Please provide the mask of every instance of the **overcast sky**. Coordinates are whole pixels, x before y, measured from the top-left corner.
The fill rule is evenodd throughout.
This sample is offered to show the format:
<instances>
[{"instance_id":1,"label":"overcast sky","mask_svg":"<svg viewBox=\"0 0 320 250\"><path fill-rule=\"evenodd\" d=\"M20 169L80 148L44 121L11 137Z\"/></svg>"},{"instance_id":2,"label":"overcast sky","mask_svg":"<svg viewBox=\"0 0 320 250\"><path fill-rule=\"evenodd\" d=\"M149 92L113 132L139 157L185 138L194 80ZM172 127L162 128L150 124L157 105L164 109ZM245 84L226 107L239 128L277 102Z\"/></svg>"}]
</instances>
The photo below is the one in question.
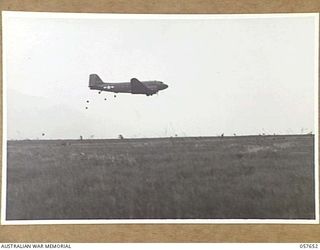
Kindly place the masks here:
<instances>
[{"instance_id":1,"label":"overcast sky","mask_svg":"<svg viewBox=\"0 0 320 250\"><path fill-rule=\"evenodd\" d=\"M81 18L81 13L74 17L59 18L39 16L23 16L4 14L5 81L7 85L7 125L8 139L50 139L77 138L81 135L85 138L116 138L120 134L127 137L208 136L224 135L269 134L297 134L314 131L315 57L315 28L316 18L312 16L286 16L271 18L266 16L246 18L217 18L182 19L177 18L163 19L110 18L92 18ZM111 93L99 93L88 88L88 77L95 72L106 82L116 82L129 81L133 76L141 80L161 80L170 87L153 96L118 94L115 99Z\"/></svg>"}]
</instances>

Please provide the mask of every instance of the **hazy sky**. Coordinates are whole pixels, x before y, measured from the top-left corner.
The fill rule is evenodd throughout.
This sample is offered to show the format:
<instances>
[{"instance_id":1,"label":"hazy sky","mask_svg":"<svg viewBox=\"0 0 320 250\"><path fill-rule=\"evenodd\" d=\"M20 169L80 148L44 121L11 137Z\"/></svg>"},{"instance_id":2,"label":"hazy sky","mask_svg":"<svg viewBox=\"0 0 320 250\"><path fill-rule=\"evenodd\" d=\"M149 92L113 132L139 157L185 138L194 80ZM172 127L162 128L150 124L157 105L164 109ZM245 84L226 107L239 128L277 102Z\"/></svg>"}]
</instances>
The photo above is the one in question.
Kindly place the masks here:
<instances>
[{"instance_id":1,"label":"hazy sky","mask_svg":"<svg viewBox=\"0 0 320 250\"><path fill-rule=\"evenodd\" d=\"M315 16L308 15L302 16L293 15L271 18L266 16L245 18L219 18L179 19L179 17L167 19L136 19L132 17L117 19L116 15L105 19L100 13L98 18L81 18L81 13L74 18L66 17L22 16L12 15L4 15L5 81L7 85L8 139L30 139L77 138L81 135L85 138L116 138L120 134L129 137L202 136L211 136L223 133L227 135L297 133L314 131L315 55ZM134 77L143 80L159 80L169 85L168 89L164 90L153 96L118 94L115 99L112 93L98 93L88 88L88 78L90 73L96 73L106 82L116 82L127 81Z\"/></svg>"}]
</instances>

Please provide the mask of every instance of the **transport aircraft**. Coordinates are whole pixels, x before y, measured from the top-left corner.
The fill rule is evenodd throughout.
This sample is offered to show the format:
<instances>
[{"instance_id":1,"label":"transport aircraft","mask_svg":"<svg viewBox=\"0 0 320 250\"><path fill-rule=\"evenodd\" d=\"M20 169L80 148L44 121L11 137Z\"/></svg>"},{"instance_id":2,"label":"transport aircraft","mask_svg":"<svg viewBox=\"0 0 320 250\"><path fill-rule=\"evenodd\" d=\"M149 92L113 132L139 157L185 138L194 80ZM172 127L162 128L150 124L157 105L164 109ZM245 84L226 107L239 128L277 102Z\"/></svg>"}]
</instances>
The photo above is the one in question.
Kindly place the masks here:
<instances>
[{"instance_id":1,"label":"transport aircraft","mask_svg":"<svg viewBox=\"0 0 320 250\"><path fill-rule=\"evenodd\" d=\"M134 78L131 79L130 82L126 82L112 83L103 82L100 77L96 74L90 74L89 79L89 88L92 90L98 90L100 95L101 91L104 91L119 93L143 94L145 94L143 95L150 96L159 92L158 91L164 90L164 89L168 88L168 85L163 83L164 82L154 80L152 81L139 81L138 79Z\"/></svg>"}]
</instances>

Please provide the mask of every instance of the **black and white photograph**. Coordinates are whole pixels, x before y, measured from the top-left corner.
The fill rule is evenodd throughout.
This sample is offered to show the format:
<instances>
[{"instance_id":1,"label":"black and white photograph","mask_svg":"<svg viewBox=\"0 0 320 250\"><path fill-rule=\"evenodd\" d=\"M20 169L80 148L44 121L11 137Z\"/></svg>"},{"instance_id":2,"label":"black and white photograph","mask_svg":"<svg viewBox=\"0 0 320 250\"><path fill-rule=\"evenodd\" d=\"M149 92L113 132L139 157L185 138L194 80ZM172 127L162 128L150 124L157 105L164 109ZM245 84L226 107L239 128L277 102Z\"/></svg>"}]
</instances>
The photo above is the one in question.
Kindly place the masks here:
<instances>
[{"instance_id":1,"label":"black and white photograph","mask_svg":"<svg viewBox=\"0 0 320 250\"><path fill-rule=\"evenodd\" d=\"M318 113L319 15L314 13L296 14L235 14L231 15L177 14L106 14L26 12L4 11L2 15L3 45L3 123L1 224L13 224L186 223L282 223L308 224L319 223Z\"/></svg>"}]
</instances>

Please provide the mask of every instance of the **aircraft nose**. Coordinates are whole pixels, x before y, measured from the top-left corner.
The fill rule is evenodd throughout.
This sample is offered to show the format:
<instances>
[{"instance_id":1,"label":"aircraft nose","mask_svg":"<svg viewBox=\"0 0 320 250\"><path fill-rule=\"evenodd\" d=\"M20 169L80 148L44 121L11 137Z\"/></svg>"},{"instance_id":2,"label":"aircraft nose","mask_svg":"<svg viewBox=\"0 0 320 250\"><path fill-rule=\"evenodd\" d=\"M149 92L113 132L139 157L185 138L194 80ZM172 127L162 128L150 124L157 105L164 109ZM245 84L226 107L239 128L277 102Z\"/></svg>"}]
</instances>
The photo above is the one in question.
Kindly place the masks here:
<instances>
[{"instance_id":1,"label":"aircraft nose","mask_svg":"<svg viewBox=\"0 0 320 250\"><path fill-rule=\"evenodd\" d=\"M163 89L169 88L168 87L168 85L167 84L163 84Z\"/></svg>"}]
</instances>

